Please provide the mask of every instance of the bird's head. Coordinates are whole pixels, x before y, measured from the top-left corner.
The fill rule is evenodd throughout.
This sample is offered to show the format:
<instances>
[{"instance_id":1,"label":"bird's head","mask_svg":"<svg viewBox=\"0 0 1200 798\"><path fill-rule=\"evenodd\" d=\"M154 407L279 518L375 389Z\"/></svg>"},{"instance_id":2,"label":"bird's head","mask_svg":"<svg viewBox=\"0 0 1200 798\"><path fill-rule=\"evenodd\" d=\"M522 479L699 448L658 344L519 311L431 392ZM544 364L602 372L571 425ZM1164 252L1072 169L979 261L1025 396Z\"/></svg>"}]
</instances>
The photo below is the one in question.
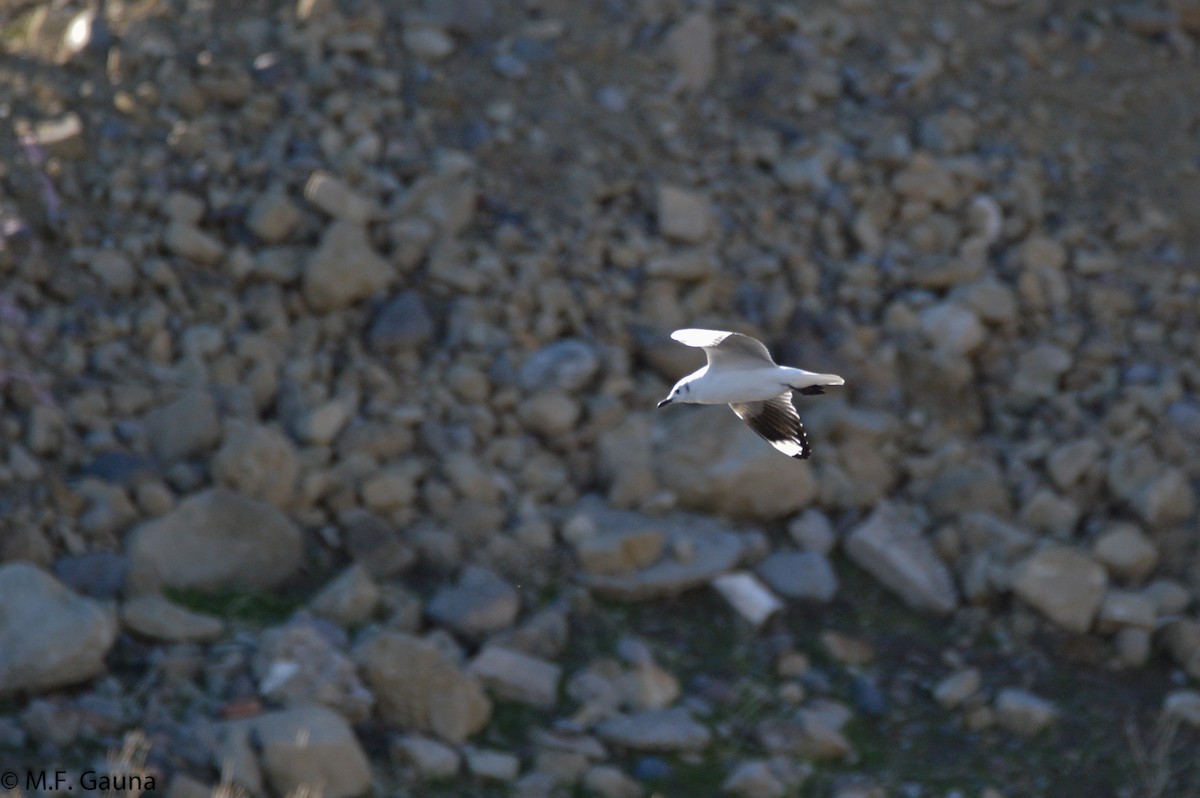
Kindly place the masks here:
<instances>
[{"instance_id":1,"label":"bird's head","mask_svg":"<svg viewBox=\"0 0 1200 798\"><path fill-rule=\"evenodd\" d=\"M689 383L682 381L674 386L668 396L659 402L656 407L660 408L669 405L685 396L690 391L691 387Z\"/></svg>"}]
</instances>

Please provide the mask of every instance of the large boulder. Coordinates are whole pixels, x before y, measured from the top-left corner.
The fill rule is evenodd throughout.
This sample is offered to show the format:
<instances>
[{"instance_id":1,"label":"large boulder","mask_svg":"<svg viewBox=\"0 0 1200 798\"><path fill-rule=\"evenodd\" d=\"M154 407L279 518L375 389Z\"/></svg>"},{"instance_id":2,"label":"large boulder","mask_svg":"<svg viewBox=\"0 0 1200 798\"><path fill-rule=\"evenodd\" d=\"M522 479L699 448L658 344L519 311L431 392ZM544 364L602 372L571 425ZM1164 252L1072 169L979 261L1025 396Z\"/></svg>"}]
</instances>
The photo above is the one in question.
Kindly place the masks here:
<instances>
[{"instance_id":1,"label":"large boulder","mask_svg":"<svg viewBox=\"0 0 1200 798\"><path fill-rule=\"evenodd\" d=\"M136 592L162 587L185 588L207 591L273 589L289 579L302 564L303 540L299 528L281 512L267 503L253 500L223 488L213 488L188 498L168 514L140 525L131 533L129 541L130 566L129 585Z\"/></svg>"}]
</instances>

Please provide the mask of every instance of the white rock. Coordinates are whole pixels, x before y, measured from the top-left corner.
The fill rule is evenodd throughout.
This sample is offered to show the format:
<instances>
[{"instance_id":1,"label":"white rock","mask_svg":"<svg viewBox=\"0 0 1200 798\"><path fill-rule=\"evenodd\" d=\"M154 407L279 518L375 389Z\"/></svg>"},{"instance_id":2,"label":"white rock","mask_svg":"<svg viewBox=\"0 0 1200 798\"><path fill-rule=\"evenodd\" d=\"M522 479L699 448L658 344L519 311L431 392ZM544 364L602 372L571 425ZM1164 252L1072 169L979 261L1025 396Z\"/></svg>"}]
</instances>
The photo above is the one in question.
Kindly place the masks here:
<instances>
[{"instance_id":1,"label":"white rock","mask_svg":"<svg viewBox=\"0 0 1200 798\"><path fill-rule=\"evenodd\" d=\"M1006 688L997 695L995 702L996 719L1001 726L1014 733L1023 736L1033 736L1056 720L1059 713L1052 703L1026 691L1014 688Z\"/></svg>"},{"instance_id":2,"label":"white rock","mask_svg":"<svg viewBox=\"0 0 1200 798\"><path fill-rule=\"evenodd\" d=\"M410 764L422 779L433 780L450 778L459 772L461 761L459 754L453 748L438 741L417 735L405 735L396 741L394 748L402 760Z\"/></svg>"},{"instance_id":3,"label":"white rock","mask_svg":"<svg viewBox=\"0 0 1200 798\"><path fill-rule=\"evenodd\" d=\"M769 617L783 607L782 603L765 585L749 572L741 571L719 576L713 579L711 584L733 607L740 614L756 626L760 625Z\"/></svg>"}]
</instances>

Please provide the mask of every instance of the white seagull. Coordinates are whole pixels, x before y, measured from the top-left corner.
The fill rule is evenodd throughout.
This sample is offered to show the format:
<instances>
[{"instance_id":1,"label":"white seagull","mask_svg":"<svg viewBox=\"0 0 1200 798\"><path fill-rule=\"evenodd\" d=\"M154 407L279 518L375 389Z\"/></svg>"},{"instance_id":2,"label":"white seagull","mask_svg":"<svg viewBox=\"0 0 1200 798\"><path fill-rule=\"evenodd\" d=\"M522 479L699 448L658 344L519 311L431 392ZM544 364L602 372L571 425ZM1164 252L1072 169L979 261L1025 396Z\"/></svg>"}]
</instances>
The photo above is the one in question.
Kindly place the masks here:
<instances>
[{"instance_id":1,"label":"white seagull","mask_svg":"<svg viewBox=\"0 0 1200 798\"><path fill-rule=\"evenodd\" d=\"M671 338L685 345L705 349L707 365L678 381L665 399L658 403L659 408L673 403L726 404L755 432L781 452L795 458L808 459L811 448L805 429L792 402L791 392L795 390L805 395L823 394L825 386L842 386L845 380L838 375L816 373L776 364L764 344L754 338L734 332L699 329L680 329L671 334Z\"/></svg>"}]
</instances>

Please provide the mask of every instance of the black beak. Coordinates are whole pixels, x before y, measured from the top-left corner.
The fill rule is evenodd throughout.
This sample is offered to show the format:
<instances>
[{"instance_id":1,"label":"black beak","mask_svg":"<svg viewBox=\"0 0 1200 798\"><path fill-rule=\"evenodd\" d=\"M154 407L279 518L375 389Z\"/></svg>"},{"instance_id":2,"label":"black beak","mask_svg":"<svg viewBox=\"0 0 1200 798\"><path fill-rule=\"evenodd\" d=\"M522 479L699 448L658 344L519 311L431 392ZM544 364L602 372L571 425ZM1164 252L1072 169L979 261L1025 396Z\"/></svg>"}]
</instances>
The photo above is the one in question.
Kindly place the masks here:
<instances>
[{"instance_id":1,"label":"black beak","mask_svg":"<svg viewBox=\"0 0 1200 798\"><path fill-rule=\"evenodd\" d=\"M661 408L672 403L672 397L667 397L658 403L656 407Z\"/></svg>"}]
</instances>

